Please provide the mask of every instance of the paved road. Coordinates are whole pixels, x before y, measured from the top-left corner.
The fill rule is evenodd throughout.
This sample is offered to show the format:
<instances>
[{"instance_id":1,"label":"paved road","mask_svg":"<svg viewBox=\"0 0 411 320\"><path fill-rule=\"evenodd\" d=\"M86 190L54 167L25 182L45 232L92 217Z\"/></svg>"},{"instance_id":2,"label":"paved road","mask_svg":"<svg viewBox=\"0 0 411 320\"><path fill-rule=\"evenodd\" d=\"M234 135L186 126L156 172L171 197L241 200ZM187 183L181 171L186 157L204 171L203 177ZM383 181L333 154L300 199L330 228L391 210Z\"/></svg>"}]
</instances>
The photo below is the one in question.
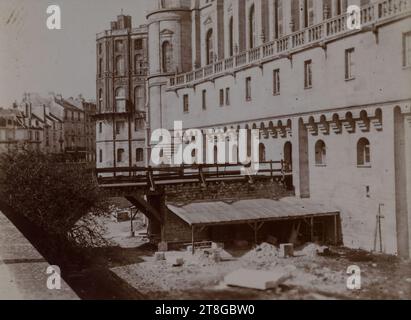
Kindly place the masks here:
<instances>
[{"instance_id":1,"label":"paved road","mask_svg":"<svg viewBox=\"0 0 411 320\"><path fill-rule=\"evenodd\" d=\"M74 300L79 298L70 287L62 280L61 285L61 290L49 290L47 287L47 280L49 275L45 272L50 265L44 258L19 231L4 215L0 210L0 300L16 300L20 299L33 300Z\"/></svg>"},{"instance_id":2,"label":"paved road","mask_svg":"<svg viewBox=\"0 0 411 320\"><path fill-rule=\"evenodd\" d=\"M1 261L3 261L2 257L0 256L0 300L20 300L24 298L19 291L16 286L16 280L12 274L10 272L7 266L3 263Z\"/></svg>"}]
</instances>

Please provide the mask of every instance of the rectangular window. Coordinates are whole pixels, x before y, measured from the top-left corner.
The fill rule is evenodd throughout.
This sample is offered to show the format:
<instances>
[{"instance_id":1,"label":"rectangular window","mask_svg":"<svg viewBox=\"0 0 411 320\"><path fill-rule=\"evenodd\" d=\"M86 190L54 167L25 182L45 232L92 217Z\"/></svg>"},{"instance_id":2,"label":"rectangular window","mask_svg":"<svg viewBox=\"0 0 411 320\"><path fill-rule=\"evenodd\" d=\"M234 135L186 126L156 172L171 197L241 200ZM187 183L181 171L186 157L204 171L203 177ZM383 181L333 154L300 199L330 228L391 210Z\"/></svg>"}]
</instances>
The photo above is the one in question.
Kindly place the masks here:
<instances>
[{"instance_id":1,"label":"rectangular window","mask_svg":"<svg viewBox=\"0 0 411 320\"><path fill-rule=\"evenodd\" d=\"M354 66L355 68L354 61L354 54L355 50L354 48L350 48L345 51L345 79L348 80L354 79L355 77Z\"/></svg>"},{"instance_id":2,"label":"rectangular window","mask_svg":"<svg viewBox=\"0 0 411 320\"><path fill-rule=\"evenodd\" d=\"M246 80L246 86L245 90L246 94L246 99L247 101L251 101L252 97L251 86L251 77L247 77Z\"/></svg>"},{"instance_id":3,"label":"rectangular window","mask_svg":"<svg viewBox=\"0 0 411 320\"><path fill-rule=\"evenodd\" d=\"M115 42L115 46L116 52L122 52L123 50L123 40L116 40Z\"/></svg>"},{"instance_id":4,"label":"rectangular window","mask_svg":"<svg viewBox=\"0 0 411 320\"><path fill-rule=\"evenodd\" d=\"M144 129L144 119L140 118L136 118L135 121L135 131L141 130Z\"/></svg>"},{"instance_id":5,"label":"rectangular window","mask_svg":"<svg viewBox=\"0 0 411 320\"><path fill-rule=\"evenodd\" d=\"M143 48L143 43L142 39L136 39L135 42L135 50L142 50Z\"/></svg>"},{"instance_id":6,"label":"rectangular window","mask_svg":"<svg viewBox=\"0 0 411 320\"><path fill-rule=\"evenodd\" d=\"M102 124L100 121L99 126L99 132L101 135L102 131Z\"/></svg>"},{"instance_id":7,"label":"rectangular window","mask_svg":"<svg viewBox=\"0 0 411 320\"><path fill-rule=\"evenodd\" d=\"M202 109L205 110L207 109L207 92L208 91L204 90L202 92ZM184 112L188 112L188 108L187 111Z\"/></svg>"},{"instance_id":8,"label":"rectangular window","mask_svg":"<svg viewBox=\"0 0 411 320\"><path fill-rule=\"evenodd\" d=\"M118 149L117 152L117 162L122 162L124 161L124 157L125 151L124 149Z\"/></svg>"},{"instance_id":9,"label":"rectangular window","mask_svg":"<svg viewBox=\"0 0 411 320\"><path fill-rule=\"evenodd\" d=\"M99 151L99 162L102 163L103 161L103 153L101 149Z\"/></svg>"},{"instance_id":10,"label":"rectangular window","mask_svg":"<svg viewBox=\"0 0 411 320\"><path fill-rule=\"evenodd\" d=\"M274 3L274 19L275 23L274 30L275 37L276 39L280 38L283 34L283 13L282 0L275 0Z\"/></svg>"},{"instance_id":11,"label":"rectangular window","mask_svg":"<svg viewBox=\"0 0 411 320\"><path fill-rule=\"evenodd\" d=\"M119 135L120 135L122 131L124 126L124 122L122 121L117 121L116 124L116 134Z\"/></svg>"},{"instance_id":12,"label":"rectangular window","mask_svg":"<svg viewBox=\"0 0 411 320\"><path fill-rule=\"evenodd\" d=\"M277 69L273 71L273 94L275 95L279 95L280 93L280 71L281 70Z\"/></svg>"},{"instance_id":13,"label":"rectangular window","mask_svg":"<svg viewBox=\"0 0 411 320\"><path fill-rule=\"evenodd\" d=\"M304 62L304 85L305 89L308 89L312 87L312 60L308 60Z\"/></svg>"},{"instance_id":14,"label":"rectangular window","mask_svg":"<svg viewBox=\"0 0 411 320\"><path fill-rule=\"evenodd\" d=\"M220 107L224 106L225 97L224 93L224 89L220 89L219 94L219 103Z\"/></svg>"},{"instance_id":15,"label":"rectangular window","mask_svg":"<svg viewBox=\"0 0 411 320\"><path fill-rule=\"evenodd\" d=\"M144 150L142 148L138 148L137 150L136 148L136 162L144 162Z\"/></svg>"},{"instance_id":16,"label":"rectangular window","mask_svg":"<svg viewBox=\"0 0 411 320\"><path fill-rule=\"evenodd\" d=\"M189 111L189 98L188 94L184 94L186 95L183 95L183 109L184 113L188 113Z\"/></svg>"},{"instance_id":17,"label":"rectangular window","mask_svg":"<svg viewBox=\"0 0 411 320\"><path fill-rule=\"evenodd\" d=\"M102 43L99 43L98 47L99 53L100 54L102 54L102 50L103 52L102 47Z\"/></svg>"},{"instance_id":18,"label":"rectangular window","mask_svg":"<svg viewBox=\"0 0 411 320\"><path fill-rule=\"evenodd\" d=\"M230 104L230 88L226 88L226 93L225 97L226 101L226 105L229 106Z\"/></svg>"},{"instance_id":19,"label":"rectangular window","mask_svg":"<svg viewBox=\"0 0 411 320\"><path fill-rule=\"evenodd\" d=\"M403 66L406 67L410 67L411 65L411 31L406 33L403 36Z\"/></svg>"}]
</instances>

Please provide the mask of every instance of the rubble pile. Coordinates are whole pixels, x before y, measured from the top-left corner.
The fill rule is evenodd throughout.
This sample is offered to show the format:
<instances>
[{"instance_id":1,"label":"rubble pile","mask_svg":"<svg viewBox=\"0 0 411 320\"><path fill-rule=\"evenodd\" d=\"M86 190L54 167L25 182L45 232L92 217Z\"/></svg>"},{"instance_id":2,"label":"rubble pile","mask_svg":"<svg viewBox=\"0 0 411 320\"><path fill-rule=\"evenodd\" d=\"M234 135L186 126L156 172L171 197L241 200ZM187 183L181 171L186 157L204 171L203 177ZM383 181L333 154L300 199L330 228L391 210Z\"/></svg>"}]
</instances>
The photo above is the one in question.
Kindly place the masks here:
<instances>
[{"instance_id":1,"label":"rubble pile","mask_svg":"<svg viewBox=\"0 0 411 320\"><path fill-rule=\"evenodd\" d=\"M309 258L313 258L317 257L317 255L324 253L324 251L328 249L328 247L322 246L312 243L311 243L309 244L308 244L299 251L295 252L295 255L298 256L305 256Z\"/></svg>"},{"instance_id":2,"label":"rubble pile","mask_svg":"<svg viewBox=\"0 0 411 320\"><path fill-rule=\"evenodd\" d=\"M274 260L279 257L279 250L274 246L270 244L266 243L262 243L262 244L258 246L243 256L243 259L247 261L266 262L270 262Z\"/></svg>"}]
</instances>

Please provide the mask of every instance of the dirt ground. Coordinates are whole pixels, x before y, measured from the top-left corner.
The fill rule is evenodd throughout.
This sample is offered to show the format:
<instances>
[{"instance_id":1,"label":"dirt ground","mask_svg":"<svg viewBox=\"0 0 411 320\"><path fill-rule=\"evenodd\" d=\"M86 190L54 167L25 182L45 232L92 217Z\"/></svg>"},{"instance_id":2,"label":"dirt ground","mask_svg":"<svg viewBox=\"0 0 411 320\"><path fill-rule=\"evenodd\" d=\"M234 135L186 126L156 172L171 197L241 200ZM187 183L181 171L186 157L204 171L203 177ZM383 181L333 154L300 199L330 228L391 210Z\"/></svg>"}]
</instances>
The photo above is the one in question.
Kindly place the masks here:
<instances>
[{"instance_id":1,"label":"dirt ground","mask_svg":"<svg viewBox=\"0 0 411 320\"><path fill-rule=\"evenodd\" d=\"M214 258L199 250L194 256L186 250L166 253L166 258L181 257L185 261L182 266L174 267L167 261L156 261L154 255L156 248L150 245L141 237L130 238L130 222L117 223L109 221L107 237L114 245L111 249L105 251L107 266L120 278L140 292L147 299L230 299L311 299L411 299L411 263L392 256L371 254L363 251L331 247L327 255L320 255L316 252L322 248L313 243L297 249L293 258L279 258L279 250L274 246L264 243L256 248L241 249L233 247L218 250L222 261L216 262ZM290 271L291 278L274 290L262 291L229 287L224 284L224 277L240 268L271 271L280 268ZM354 291L347 289L347 267L357 265L361 270L361 289ZM144 233L144 229L136 233Z\"/></svg>"}]
</instances>

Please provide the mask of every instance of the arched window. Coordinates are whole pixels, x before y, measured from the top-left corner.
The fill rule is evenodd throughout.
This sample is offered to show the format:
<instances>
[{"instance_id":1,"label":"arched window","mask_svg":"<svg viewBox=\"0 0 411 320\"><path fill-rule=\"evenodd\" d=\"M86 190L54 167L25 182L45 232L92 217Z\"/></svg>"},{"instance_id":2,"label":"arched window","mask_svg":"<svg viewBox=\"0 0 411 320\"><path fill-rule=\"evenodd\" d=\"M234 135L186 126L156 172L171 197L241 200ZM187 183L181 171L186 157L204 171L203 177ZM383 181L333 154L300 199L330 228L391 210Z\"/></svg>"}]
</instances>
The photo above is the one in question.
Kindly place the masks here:
<instances>
[{"instance_id":1,"label":"arched window","mask_svg":"<svg viewBox=\"0 0 411 320\"><path fill-rule=\"evenodd\" d=\"M207 32L206 39L206 64L208 65L214 62L214 58L213 39L213 30L211 29Z\"/></svg>"},{"instance_id":2,"label":"arched window","mask_svg":"<svg viewBox=\"0 0 411 320\"><path fill-rule=\"evenodd\" d=\"M235 143L232 147L231 154L231 158L228 160L233 164L238 164L239 162L238 149L238 145L236 144Z\"/></svg>"},{"instance_id":3,"label":"arched window","mask_svg":"<svg viewBox=\"0 0 411 320\"><path fill-rule=\"evenodd\" d=\"M145 107L145 94L144 87L142 86L137 86L134 91L135 110L138 112L139 111L144 111Z\"/></svg>"},{"instance_id":4,"label":"arched window","mask_svg":"<svg viewBox=\"0 0 411 320\"><path fill-rule=\"evenodd\" d=\"M116 89L115 97L116 103L116 112L126 112L126 93L124 88L122 87L120 87Z\"/></svg>"},{"instance_id":5,"label":"arched window","mask_svg":"<svg viewBox=\"0 0 411 320\"><path fill-rule=\"evenodd\" d=\"M215 145L213 149L214 157L214 164L218 164L218 147L216 146Z\"/></svg>"},{"instance_id":6,"label":"arched window","mask_svg":"<svg viewBox=\"0 0 411 320\"><path fill-rule=\"evenodd\" d=\"M326 20L331 18L332 14L332 0L323 0L323 19Z\"/></svg>"},{"instance_id":7,"label":"arched window","mask_svg":"<svg viewBox=\"0 0 411 320\"><path fill-rule=\"evenodd\" d=\"M124 75L124 60L123 56L117 56L116 59L116 73L119 75Z\"/></svg>"},{"instance_id":8,"label":"arched window","mask_svg":"<svg viewBox=\"0 0 411 320\"><path fill-rule=\"evenodd\" d=\"M144 150L142 148L138 148L137 150L136 148L136 162L143 162L144 160Z\"/></svg>"},{"instance_id":9,"label":"arched window","mask_svg":"<svg viewBox=\"0 0 411 320\"><path fill-rule=\"evenodd\" d=\"M274 22L275 20L274 31L275 37L276 39L280 38L283 34L283 19L282 4L282 0L275 0L274 5Z\"/></svg>"},{"instance_id":10,"label":"arched window","mask_svg":"<svg viewBox=\"0 0 411 320\"><path fill-rule=\"evenodd\" d=\"M250 9L249 16L249 48L254 48L256 45L256 30L255 11L255 7L253 4Z\"/></svg>"},{"instance_id":11,"label":"arched window","mask_svg":"<svg viewBox=\"0 0 411 320\"><path fill-rule=\"evenodd\" d=\"M101 57L99 60L99 66L98 73L100 77L102 76L103 72L103 60Z\"/></svg>"},{"instance_id":12,"label":"arched window","mask_svg":"<svg viewBox=\"0 0 411 320\"><path fill-rule=\"evenodd\" d=\"M266 148L264 144L262 143L260 143L259 148L259 162L265 162L266 160Z\"/></svg>"},{"instance_id":13,"label":"arched window","mask_svg":"<svg viewBox=\"0 0 411 320\"><path fill-rule=\"evenodd\" d=\"M117 162L121 163L122 162L124 161L124 157L125 151L124 149L118 149L117 152Z\"/></svg>"},{"instance_id":14,"label":"arched window","mask_svg":"<svg viewBox=\"0 0 411 320\"><path fill-rule=\"evenodd\" d=\"M315 146L315 164L318 165L326 165L326 146L323 140L318 140Z\"/></svg>"},{"instance_id":15,"label":"arched window","mask_svg":"<svg viewBox=\"0 0 411 320\"><path fill-rule=\"evenodd\" d=\"M172 48L170 42L166 41L162 43L162 66L163 72L172 72Z\"/></svg>"},{"instance_id":16,"label":"arched window","mask_svg":"<svg viewBox=\"0 0 411 320\"><path fill-rule=\"evenodd\" d=\"M284 146L284 159L287 173L292 171L292 146L291 142L287 142Z\"/></svg>"},{"instance_id":17,"label":"arched window","mask_svg":"<svg viewBox=\"0 0 411 320\"><path fill-rule=\"evenodd\" d=\"M103 90L101 89L99 89L98 103L99 113L101 113L103 109Z\"/></svg>"},{"instance_id":18,"label":"arched window","mask_svg":"<svg viewBox=\"0 0 411 320\"><path fill-rule=\"evenodd\" d=\"M371 151L370 144L369 140L365 138L361 138L358 142L357 147L357 165L360 166L369 166L371 163Z\"/></svg>"},{"instance_id":19,"label":"arched window","mask_svg":"<svg viewBox=\"0 0 411 320\"><path fill-rule=\"evenodd\" d=\"M230 57L234 55L234 26L233 17L231 17L229 21L229 53Z\"/></svg>"}]
</instances>

